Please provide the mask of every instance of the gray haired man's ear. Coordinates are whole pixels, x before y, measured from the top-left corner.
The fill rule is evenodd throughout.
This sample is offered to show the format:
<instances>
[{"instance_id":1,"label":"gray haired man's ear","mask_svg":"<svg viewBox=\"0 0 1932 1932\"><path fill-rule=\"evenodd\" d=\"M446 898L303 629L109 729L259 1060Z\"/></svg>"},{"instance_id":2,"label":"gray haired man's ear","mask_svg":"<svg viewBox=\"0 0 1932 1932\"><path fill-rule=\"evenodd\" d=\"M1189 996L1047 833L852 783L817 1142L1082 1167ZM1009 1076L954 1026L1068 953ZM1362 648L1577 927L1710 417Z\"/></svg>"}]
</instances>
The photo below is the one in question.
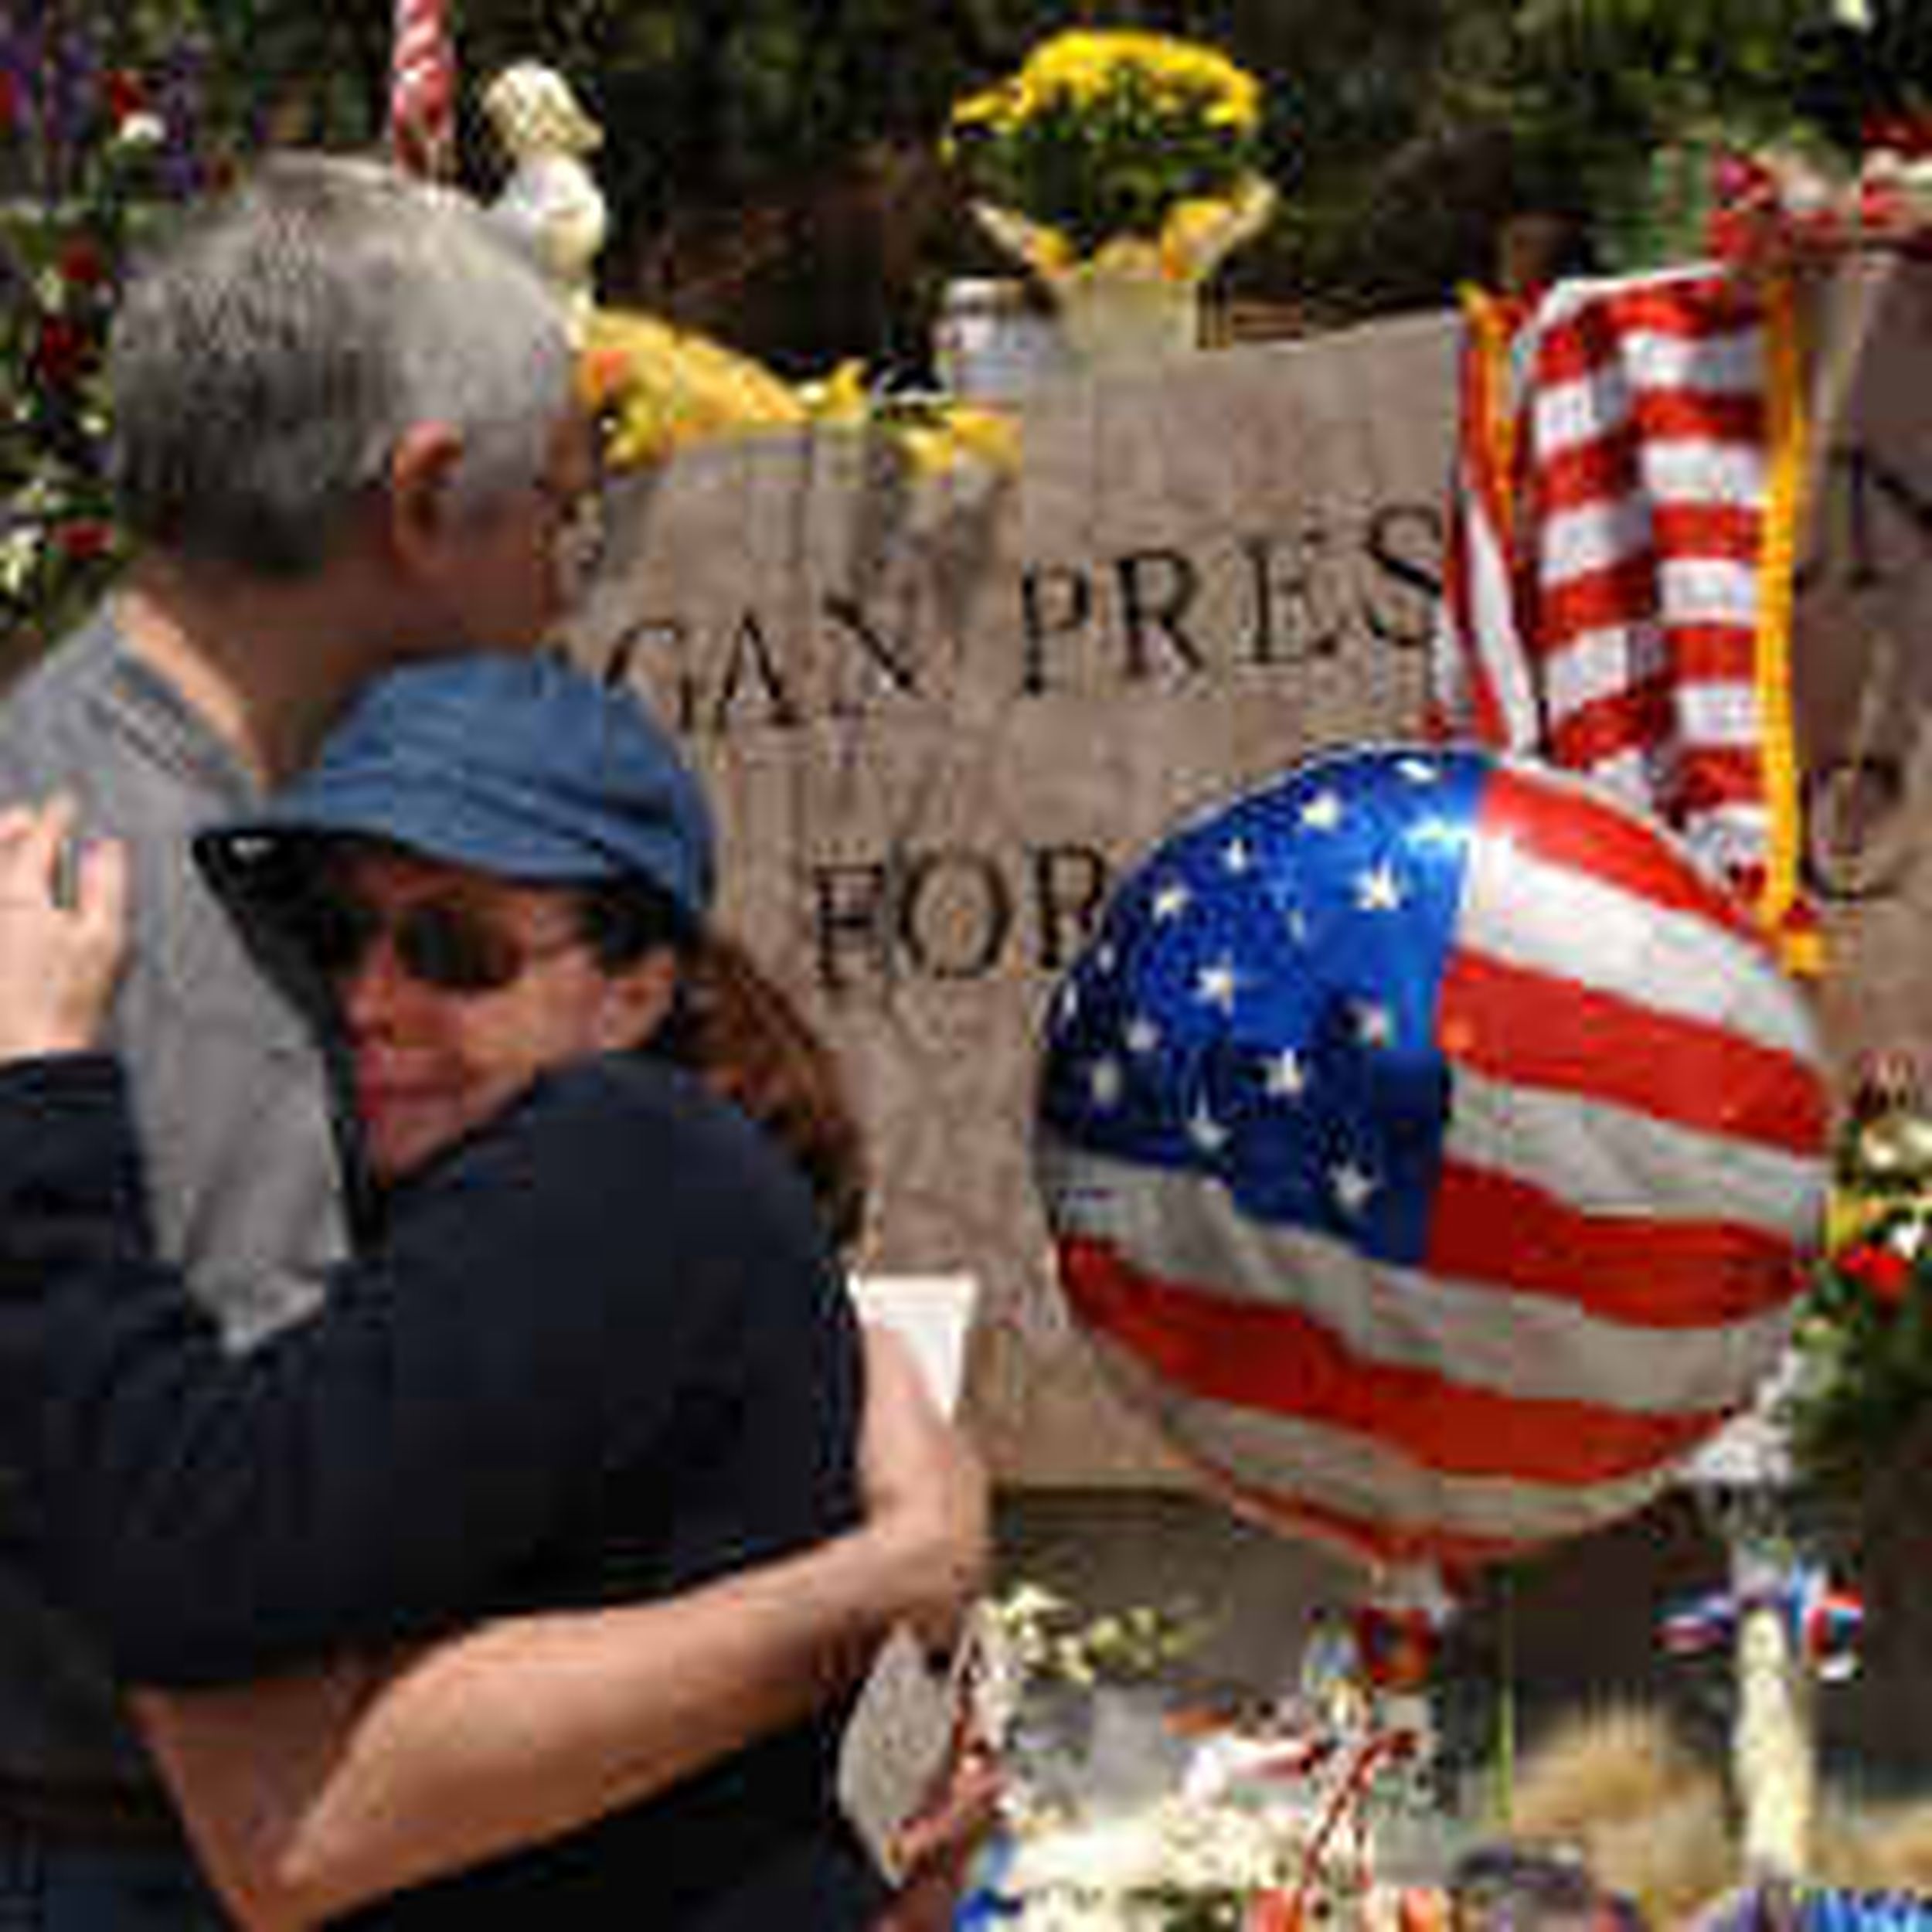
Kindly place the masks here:
<instances>
[{"instance_id":1,"label":"gray haired man's ear","mask_svg":"<svg viewBox=\"0 0 1932 1932\"><path fill-rule=\"evenodd\" d=\"M405 432L390 453L386 469L386 489L383 506L384 534L390 552L398 563L413 573L434 571L440 543L449 528L456 473L464 454L462 438L453 428L439 423L417 423Z\"/></svg>"}]
</instances>

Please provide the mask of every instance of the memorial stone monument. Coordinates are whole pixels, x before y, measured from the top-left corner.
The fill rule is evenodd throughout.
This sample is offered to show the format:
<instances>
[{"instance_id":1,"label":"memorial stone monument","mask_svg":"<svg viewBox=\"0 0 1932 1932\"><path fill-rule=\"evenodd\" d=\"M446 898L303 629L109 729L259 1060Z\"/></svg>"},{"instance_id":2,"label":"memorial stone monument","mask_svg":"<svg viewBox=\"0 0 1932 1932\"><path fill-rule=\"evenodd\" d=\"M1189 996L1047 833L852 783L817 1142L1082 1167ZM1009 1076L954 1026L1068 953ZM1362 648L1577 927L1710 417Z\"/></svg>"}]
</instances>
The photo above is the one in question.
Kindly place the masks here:
<instances>
[{"instance_id":1,"label":"memorial stone monument","mask_svg":"<svg viewBox=\"0 0 1932 1932\"><path fill-rule=\"evenodd\" d=\"M1162 1457L1102 1393L1058 1308L1029 1164L1031 1087L1043 999L1087 932L1114 876L1173 820L1325 744L1413 733L1420 715L1454 413L1454 318L1430 314L1321 340L1206 355L1148 378L1058 383L1015 403L1022 451L1018 467L916 478L886 447L855 435L771 436L706 449L615 485L613 551L571 648L601 675L635 681L679 733L718 801L725 832L723 917L784 969L840 1049L876 1141L876 1210L860 1263L868 1272L970 1272L983 1284L966 1408L1007 1479L1063 1484L1161 1475Z\"/></svg>"},{"instance_id":2,"label":"memorial stone monument","mask_svg":"<svg viewBox=\"0 0 1932 1932\"><path fill-rule=\"evenodd\" d=\"M985 1283L967 1402L1008 1478L1044 1483L1141 1478L1160 1457L1101 1395L1056 1308L1028 1164L1026 1128L1042 1002L1124 863L1178 818L1322 746L1418 734L1454 427L1456 318L1428 313L1315 339L1219 351L1140 378L1060 381L1012 400L1022 451L1012 474L969 468L916 478L883 441L825 430L721 443L614 485L612 555L570 648L602 675L635 680L679 733L719 799L726 833L725 914L778 961L845 1057L877 1143L878 1205L862 1264L885 1272L970 1271ZM1923 726L1932 683L1918 640L1932 535L1932 390L1913 375L1932 348L1932 266L1866 257L1837 269L1815 296L1810 478L1794 645L1797 727L1807 815L1806 883L1821 913L1830 959L1818 1002L1835 1060L1922 1036L1932 1015L1932 869L1923 859L1932 757Z\"/></svg>"}]
</instances>

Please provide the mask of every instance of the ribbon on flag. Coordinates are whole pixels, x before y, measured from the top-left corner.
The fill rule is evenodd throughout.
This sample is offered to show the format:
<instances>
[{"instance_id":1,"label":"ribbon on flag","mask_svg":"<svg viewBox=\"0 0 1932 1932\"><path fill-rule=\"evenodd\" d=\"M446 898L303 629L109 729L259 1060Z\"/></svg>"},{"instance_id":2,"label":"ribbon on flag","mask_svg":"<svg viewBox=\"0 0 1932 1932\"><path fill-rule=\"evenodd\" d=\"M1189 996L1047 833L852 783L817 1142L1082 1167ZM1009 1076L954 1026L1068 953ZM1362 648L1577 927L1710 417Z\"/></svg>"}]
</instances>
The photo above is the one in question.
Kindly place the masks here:
<instances>
[{"instance_id":1,"label":"ribbon on flag","mask_svg":"<svg viewBox=\"0 0 1932 1932\"><path fill-rule=\"evenodd\" d=\"M455 63L442 0L395 0L388 123L389 146L397 164L412 172L433 178L447 177L454 165Z\"/></svg>"},{"instance_id":2,"label":"ribbon on flag","mask_svg":"<svg viewBox=\"0 0 1932 1932\"><path fill-rule=\"evenodd\" d=\"M1857 1668L1854 1647L1865 1618L1862 1601L1855 1592L1833 1587L1826 1572L1818 1565L1801 1564L1763 1587L1710 1592L1671 1610L1663 1618L1660 1632L1665 1648L1679 1656L1697 1654L1731 1642L1744 1614L1754 1608L1771 1607L1784 1617L1796 1653L1825 1680L1832 1682L1851 1676Z\"/></svg>"},{"instance_id":3,"label":"ribbon on flag","mask_svg":"<svg viewBox=\"0 0 1932 1932\"><path fill-rule=\"evenodd\" d=\"M1791 971L1817 970L1817 923L1798 892L1798 798L1788 689L1792 588L1807 433L1795 304L1789 277L1702 267L1624 278L1566 280L1528 299L1467 297L1458 465L1432 664L1430 722L1434 735L1526 753L1597 777L1676 832L1753 906Z\"/></svg>"}]
</instances>

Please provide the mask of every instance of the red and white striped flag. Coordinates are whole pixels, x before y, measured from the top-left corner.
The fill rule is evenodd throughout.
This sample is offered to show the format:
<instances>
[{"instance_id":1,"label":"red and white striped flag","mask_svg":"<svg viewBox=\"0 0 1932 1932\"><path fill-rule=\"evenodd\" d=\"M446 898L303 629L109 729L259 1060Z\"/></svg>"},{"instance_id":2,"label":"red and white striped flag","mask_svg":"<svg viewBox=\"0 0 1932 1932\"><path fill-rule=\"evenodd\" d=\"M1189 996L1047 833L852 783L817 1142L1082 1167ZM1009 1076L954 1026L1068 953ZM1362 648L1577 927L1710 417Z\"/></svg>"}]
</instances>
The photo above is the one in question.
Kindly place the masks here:
<instances>
[{"instance_id":1,"label":"red and white striped flag","mask_svg":"<svg viewBox=\"0 0 1932 1932\"><path fill-rule=\"evenodd\" d=\"M1788 694L1792 580L1805 437L1801 379L1791 292L1783 281L1702 267L1618 280L1565 281L1513 309L1477 298L1470 303L1458 485L1436 643L1431 723L1437 735L1532 754L1597 777L1672 828L1753 905L1794 968L1815 964L1816 935L1798 892L1798 798Z\"/></svg>"},{"instance_id":2,"label":"red and white striped flag","mask_svg":"<svg viewBox=\"0 0 1932 1932\"><path fill-rule=\"evenodd\" d=\"M1432 656L1429 723L1433 735L1505 750L1533 747L1541 738L1540 709L1521 634L1513 554L1515 427L1511 399L1510 349L1529 312L1527 304L1472 291L1464 298L1465 332L1460 361L1461 427L1444 562L1444 585Z\"/></svg>"},{"instance_id":3,"label":"red and white striped flag","mask_svg":"<svg viewBox=\"0 0 1932 1932\"><path fill-rule=\"evenodd\" d=\"M454 50L441 0L396 0L389 101L389 139L397 163L413 172L438 179L451 172L454 158L455 73Z\"/></svg>"}]
</instances>

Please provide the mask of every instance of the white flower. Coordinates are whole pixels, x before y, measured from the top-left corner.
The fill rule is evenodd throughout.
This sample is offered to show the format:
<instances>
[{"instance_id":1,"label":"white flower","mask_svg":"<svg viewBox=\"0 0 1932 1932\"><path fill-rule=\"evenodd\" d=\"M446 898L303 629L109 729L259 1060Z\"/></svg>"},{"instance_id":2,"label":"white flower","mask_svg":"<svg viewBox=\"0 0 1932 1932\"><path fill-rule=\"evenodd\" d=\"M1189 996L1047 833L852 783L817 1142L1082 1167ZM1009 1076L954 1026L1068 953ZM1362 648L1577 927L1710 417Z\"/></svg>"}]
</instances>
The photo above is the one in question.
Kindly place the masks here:
<instances>
[{"instance_id":1,"label":"white flower","mask_svg":"<svg viewBox=\"0 0 1932 1932\"><path fill-rule=\"evenodd\" d=\"M1858 32L1866 32L1872 31L1874 23L1869 0L1833 0L1832 15L1835 23Z\"/></svg>"},{"instance_id":2,"label":"white flower","mask_svg":"<svg viewBox=\"0 0 1932 1932\"><path fill-rule=\"evenodd\" d=\"M29 526L15 529L0 539L0 592L10 597L17 597L25 590L39 557L43 541L36 529Z\"/></svg>"},{"instance_id":3,"label":"white flower","mask_svg":"<svg viewBox=\"0 0 1932 1932\"><path fill-rule=\"evenodd\" d=\"M1773 157L1773 165L1786 207L1795 215L1820 214L1828 210L1836 200L1837 191L1833 183L1804 157L1782 152Z\"/></svg>"},{"instance_id":4,"label":"white flower","mask_svg":"<svg viewBox=\"0 0 1932 1932\"><path fill-rule=\"evenodd\" d=\"M1202 1804L1169 1796L1135 1811L1060 1827L1019 1841L1009 1881L1022 1896L1069 1891L1088 1899L1103 1894L1117 1899L1165 1886L1189 1892L1229 1889L1246 1893L1284 1883L1298 1868L1303 1842L1301 1822L1281 1815L1233 1805Z\"/></svg>"},{"instance_id":5,"label":"white flower","mask_svg":"<svg viewBox=\"0 0 1932 1932\"><path fill-rule=\"evenodd\" d=\"M1024 1581L1015 1587L995 1607L1003 1619L1018 1623L1036 1621L1057 1613L1065 1607L1065 1598L1037 1583Z\"/></svg>"},{"instance_id":6,"label":"white flower","mask_svg":"<svg viewBox=\"0 0 1932 1932\"><path fill-rule=\"evenodd\" d=\"M136 111L124 117L116 128L114 138L117 145L124 148L139 149L158 146L166 137L166 126L159 117L148 111Z\"/></svg>"}]
</instances>

